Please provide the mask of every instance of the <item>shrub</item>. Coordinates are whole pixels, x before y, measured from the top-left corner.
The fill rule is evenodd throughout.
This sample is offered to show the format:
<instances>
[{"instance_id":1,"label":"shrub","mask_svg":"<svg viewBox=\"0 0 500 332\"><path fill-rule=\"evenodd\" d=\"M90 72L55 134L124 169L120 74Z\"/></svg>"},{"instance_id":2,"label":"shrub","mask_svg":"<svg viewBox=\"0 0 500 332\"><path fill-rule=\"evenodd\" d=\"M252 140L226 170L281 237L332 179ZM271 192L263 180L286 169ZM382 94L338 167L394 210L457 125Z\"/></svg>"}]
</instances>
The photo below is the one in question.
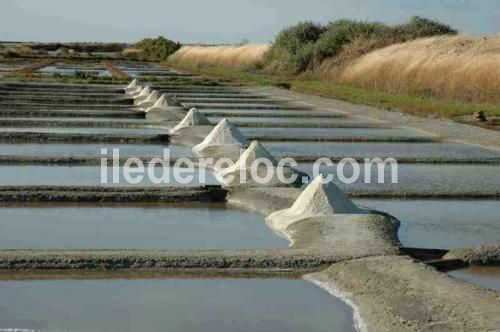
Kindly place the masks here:
<instances>
[{"instance_id":1,"label":"shrub","mask_svg":"<svg viewBox=\"0 0 500 332\"><path fill-rule=\"evenodd\" d=\"M274 43L264 57L264 63L267 71L282 71L296 74L315 67L327 58L332 58L340 55L347 46L355 42L364 41L368 46L364 48L357 47L356 49L367 52L379 47L383 47L393 43L402 42L418 38L440 35L457 34L456 30L445 24L416 16L407 23L396 26L390 26L377 22L367 22L343 19L331 22L325 26L318 25L311 22L302 22L282 30L278 35Z\"/></svg>"},{"instance_id":2,"label":"shrub","mask_svg":"<svg viewBox=\"0 0 500 332\"><path fill-rule=\"evenodd\" d=\"M141 50L141 53L145 60L154 61L161 61L166 60L168 56L172 54L182 46L178 43L165 38L163 36L159 36L159 37L155 39L149 38L144 39L135 44L135 47Z\"/></svg>"},{"instance_id":3,"label":"shrub","mask_svg":"<svg viewBox=\"0 0 500 332\"><path fill-rule=\"evenodd\" d=\"M92 75L88 75L86 72L77 70L77 71L74 72L73 77L77 79L87 79Z\"/></svg>"},{"instance_id":4,"label":"shrub","mask_svg":"<svg viewBox=\"0 0 500 332\"><path fill-rule=\"evenodd\" d=\"M299 51L304 45L316 42L318 40L325 30L325 28L319 25L315 24L311 22L301 22L296 25L285 29L280 32L277 37L274 44L275 47L283 49L291 53L295 53Z\"/></svg>"},{"instance_id":5,"label":"shrub","mask_svg":"<svg viewBox=\"0 0 500 332\"><path fill-rule=\"evenodd\" d=\"M315 54L320 60L327 57L335 56L340 53L345 45L359 38L376 37L381 37L389 35L392 32L390 27L381 23L375 22L367 22L348 20L341 20L329 23L326 30L315 44Z\"/></svg>"},{"instance_id":6,"label":"shrub","mask_svg":"<svg viewBox=\"0 0 500 332\"><path fill-rule=\"evenodd\" d=\"M400 25L395 27L396 32L402 36L405 40L411 40L419 38L429 37L443 35L452 35L457 34L457 30L453 29L448 25L441 23L437 21L424 18L417 16L413 16L408 23Z\"/></svg>"},{"instance_id":7,"label":"shrub","mask_svg":"<svg viewBox=\"0 0 500 332\"><path fill-rule=\"evenodd\" d=\"M290 71L296 73L307 69L313 58L314 44L320 37L326 29L322 26L309 22L301 22L296 25L282 30L278 35L273 45L265 56L265 62L271 67L278 70Z\"/></svg>"}]
</instances>

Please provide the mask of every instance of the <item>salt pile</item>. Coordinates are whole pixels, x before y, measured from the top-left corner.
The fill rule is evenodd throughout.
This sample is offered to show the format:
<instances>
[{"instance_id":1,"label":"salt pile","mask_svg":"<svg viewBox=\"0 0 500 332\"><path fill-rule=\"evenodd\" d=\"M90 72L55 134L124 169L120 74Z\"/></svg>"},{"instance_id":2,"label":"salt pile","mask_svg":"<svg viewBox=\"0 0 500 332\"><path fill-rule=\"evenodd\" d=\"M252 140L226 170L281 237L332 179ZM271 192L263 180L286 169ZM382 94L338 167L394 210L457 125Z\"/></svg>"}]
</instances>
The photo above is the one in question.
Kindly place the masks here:
<instances>
[{"instance_id":1,"label":"salt pile","mask_svg":"<svg viewBox=\"0 0 500 332\"><path fill-rule=\"evenodd\" d=\"M148 107L152 105L157 101L159 97L159 93L157 90L153 90L149 96L144 100L136 104L139 106L146 107Z\"/></svg>"},{"instance_id":2,"label":"salt pile","mask_svg":"<svg viewBox=\"0 0 500 332\"><path fill-rule=\"evenodd\" d=\"M175 126L172 130L172 132L175 132L183 128L190 127L194 126L209 125L211 124L209 120L202 113L198 112L196 108L192 108L179 124Z\"/></svg>"},{"instance_id":3,"label":"salt pile","mask_svg":"<svg viewBox=\"0 0 500 332\"><path fill-rule=\"evenodd\" d=\"M151 88L148 86L147 86L143 88L137 95L133 97L134 99L143 98L147 98L151 92Z\"/></svg>"},{"instance_id":4,"label":"salt pile","mask_svg":"<svg viewBox=\"0 0 500 332\"><path fill-rule=\"evenodd\" d=\"M362 212L350 199L343 191L330 181L326 182L324 175L319 175L310 183L295 201L291 208L282 210L275 212L268 216L267 220L271 227L279 231L283 231L291 224L299 220L311 217L338 214L354 214Z\"/></svg>"},{"instance_id":5,"label":"salt pile","mask_svg":"<svg viewBox=\"0 0 500 332\"><path fill-rule=\"evenodd\" d=\"M245 137L231 122L226 119L221 120L201 143L193 147L193 151L199 152L209 147L213 147L220 146L218 147L229 146L239 146L240 148L248 143Z\"/></svg>"},{"instance_id":6,"label":"salt pile","mask_svg":"<svg viewBox=\"0 0 500 332\"><path fill-rule=\"evenodd\" d=\"M128 91L129 92L125 92L132 97L138 94L142 91L143 87L142 85L138 85L137 87L133 89Z\"/></svg>"},{"instance_id":7,"label":"salt pile","mask_svg":"<svg viewBox=\"0 0 500 332\"><path fill-rule=\"evenodd\" d=\"M273 166L276 166L278 163L276 159L271 155L259 141L255 140L254 139L235 164L223 170L221 174L226 174L241 170L250 169L254 161L258 159L265 159L270 161Z\"/></svg>"},{"instance_id":8,"label":"salt pile","mask_svg":"<svg viewBox=\"0 0 500 332\"><path fill-rule=\"evenodd\" d=\"M131 91L137 90L136 89L139 85L139 83L137 79L134 79L128 86L124 88L125 92L128 93Z\"/></svg>"},{"instance_id":9,"label":"salt pile","mask_svg":"<svg viewBox=\"0 0 500 332\"><path fill-rule=\"evenodd\" d=\"M147 113L154 110L163 111L167 110L168 109L167 98L166 94L162 94L154 104L150 107L145 110L145 113Z\"/></svg>"}]
</instances>

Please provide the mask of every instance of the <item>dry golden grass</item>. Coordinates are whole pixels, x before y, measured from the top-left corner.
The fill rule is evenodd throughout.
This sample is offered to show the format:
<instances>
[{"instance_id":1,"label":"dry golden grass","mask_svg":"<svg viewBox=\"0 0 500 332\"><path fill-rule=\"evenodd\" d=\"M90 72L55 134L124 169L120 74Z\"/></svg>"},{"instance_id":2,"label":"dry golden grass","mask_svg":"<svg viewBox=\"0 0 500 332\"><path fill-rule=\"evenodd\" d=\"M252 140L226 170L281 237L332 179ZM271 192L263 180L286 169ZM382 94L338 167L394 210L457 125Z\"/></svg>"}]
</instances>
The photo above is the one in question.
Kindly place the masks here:
<instances>
[{"instance_id":1,"label":"dry golden grass","mask_svg":"<svg viewBox=\"0 0 500 332\"><path fill-rule=\"evenodd\" d=\"M262 61L264 53L268 50L269 45L265 44L248 44L250 45L234 46L183 46L176 52L169 57L169 61L183 63L198 67L201 66L218 66L236 68L240 68L255 64Z\"/></svg>"},{"instance_id":2,"label":"dry golden grass","mask_svg":"<svg viewBox=\"0 0 500 332\"><path fill-rule=\"evenodd\" d=\"M363 87L397 92L414 93L453 99L478 102L500 102L500 36L495 36L476 38L461 36L453 37L437 37L425 39L389 46L366 54L340 70L336 72L338 81Z\"/></svg>"}]
</instances>

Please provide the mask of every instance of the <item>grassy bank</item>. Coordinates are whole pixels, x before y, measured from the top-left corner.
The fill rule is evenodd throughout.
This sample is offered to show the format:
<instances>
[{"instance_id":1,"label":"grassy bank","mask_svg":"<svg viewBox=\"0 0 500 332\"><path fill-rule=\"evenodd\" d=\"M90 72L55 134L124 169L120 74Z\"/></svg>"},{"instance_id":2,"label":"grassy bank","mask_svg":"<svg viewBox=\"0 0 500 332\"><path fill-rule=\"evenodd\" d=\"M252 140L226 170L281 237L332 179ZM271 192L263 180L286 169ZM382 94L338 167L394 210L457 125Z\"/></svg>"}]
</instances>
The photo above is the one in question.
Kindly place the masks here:
<instances>
[{"instance_id":1,"label":"grassy bank","mask_svg":"<svg viewBox=\"0 0 500 332\"><path fill-rule=\"evenodd\" d=\"M471 114L482 110L487 116L500 115L500 36L472 37L457 35L457 30L440 22L416 16L408 21L397 25L344 19L322 24L303 22L284 28L270 45L185 46L167 58L168 63L198 73L208 74L249 84L258 84L287 86L293 90L420 115L453 117Z\"/></svg>"},{"instance_id":2,"label":"grassy bank","mask_svg":"<svg viewBox=\"0 0 500 332\"><path fill-rule=\"evenodd\" d=\"M198 66L170 60L166 63L173 67L196 74L233 81L241 84L287 87L294 91L300 92L357 103L369 105L391 110L396 110L401 112L423 116L446 117L453 117L472 114L476 111L483 111L488 116L500 116L500 106L491 104L479 103L472 103L428 97L415 96L410 94L382 91L357 87L344 84L336 84L326 81L312 78L292 76L266 74L245 69L232 68L217 66Z\"/></svg>"}]
</instances>

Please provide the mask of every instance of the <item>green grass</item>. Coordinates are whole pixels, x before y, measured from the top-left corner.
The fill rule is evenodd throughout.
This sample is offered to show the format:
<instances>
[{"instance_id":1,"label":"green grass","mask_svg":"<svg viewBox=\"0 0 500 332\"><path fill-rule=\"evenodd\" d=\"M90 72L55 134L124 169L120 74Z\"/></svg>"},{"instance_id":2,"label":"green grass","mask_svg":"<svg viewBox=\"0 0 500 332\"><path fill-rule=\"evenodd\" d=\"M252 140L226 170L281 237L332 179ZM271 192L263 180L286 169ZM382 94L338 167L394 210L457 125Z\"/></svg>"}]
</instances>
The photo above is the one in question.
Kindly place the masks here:
<instances>
[{"instance_id":1,"label":"green grass","mask_svg":"<svg viewBox=\"0 0 500 332\"><path fill-rule=\"evenodd\" d=\"M194 73L211 77L228 80L239 83L252 85L286 87L294 91L352 102L410 114L432 117L446 117L450 118L471 114L477 111L482 111L488 116L500 116L500 105L472 103L397 93L364 89L352 86L334 84L324 81L312 79L303 79L275 76L235 69L218 67L210 67L196 68L185 64L175 63L169 63L169 65Z\"/></svg>"},{"instance_id":2,"label":"green grass","mask_svg":"<svg viewBox=\"0 0 500 332\"><path fill-rule=\"evenodd\" d=\"M476 111L483 111L488 116L500 116L500 106L489 104L467 103L459 101L446 100L442 99L416 96L405 94L363 89L351 86L330 84L326 82L309 80L305 81L297 80L292 82L292 90L303 92L320 96L364 104L386 109L399 111L405 113L425 116L454 117L466 115L470 115Z\"/></svg>"}]
</instances>

